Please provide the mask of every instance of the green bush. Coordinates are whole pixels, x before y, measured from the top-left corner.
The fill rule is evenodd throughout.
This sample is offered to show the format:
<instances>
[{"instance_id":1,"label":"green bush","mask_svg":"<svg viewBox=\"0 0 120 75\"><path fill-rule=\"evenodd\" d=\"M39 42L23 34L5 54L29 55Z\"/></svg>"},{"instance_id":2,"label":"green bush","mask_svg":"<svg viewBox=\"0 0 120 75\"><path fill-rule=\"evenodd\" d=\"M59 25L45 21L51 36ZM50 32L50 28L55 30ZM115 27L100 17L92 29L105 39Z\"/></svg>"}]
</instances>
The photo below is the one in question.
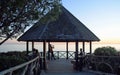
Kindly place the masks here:
<instances>
[{"instance_id":1,"label":"green bush","mask_svg":"<svg viewBox=\"0 0 120 75\"><path fill-rule=\"evenodd\" d=\"M113 56L117 55L117 51L114 47L106 46L108 47L103 47L97 48L94 52L95 55L99 55L102 56L100 55L104 56L102 55L109 56Z\"/></svg>"}]
</instances>

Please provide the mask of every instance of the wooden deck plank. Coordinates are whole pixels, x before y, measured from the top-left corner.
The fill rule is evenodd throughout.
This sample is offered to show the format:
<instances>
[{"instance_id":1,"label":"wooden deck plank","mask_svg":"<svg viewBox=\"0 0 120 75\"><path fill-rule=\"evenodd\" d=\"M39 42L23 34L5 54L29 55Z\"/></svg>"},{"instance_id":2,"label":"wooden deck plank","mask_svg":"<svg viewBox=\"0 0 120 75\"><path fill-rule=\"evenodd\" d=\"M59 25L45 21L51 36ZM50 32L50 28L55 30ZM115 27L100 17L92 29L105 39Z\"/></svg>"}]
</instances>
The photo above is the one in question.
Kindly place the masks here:
<instances>
[{"instance_id":1,"label":"wooden deck plank","mask_svg":"<svg viewBox=\"0 0 120 75\"><path fill-rule=\"evenodd\" d=\"M48 68L47 72L58 72L62 73L63 71L63 73L68 72L74 72L73 67L71 66L73 66L70 61L71 61L71 59L65 60L67 59L56 59L58 60L54 60L48 61Z\"/></svg>"},{"instance_id":2,"label":"wooden deck plank","mask_svg":"<svg viewBox=\"0 0 120 75\"><path fill-rule=\"evenodd\" d=\"M47 71L41 73L41 75L96 75L96 74L89 72L85 71L79 72L80 71L75 71L73 68L73 66L71 62L72 59L67 59L69 60L63 59L59 59L55 60L47 61L47 65L48 63L47 67Z\"/></svg>"}]
</instances>

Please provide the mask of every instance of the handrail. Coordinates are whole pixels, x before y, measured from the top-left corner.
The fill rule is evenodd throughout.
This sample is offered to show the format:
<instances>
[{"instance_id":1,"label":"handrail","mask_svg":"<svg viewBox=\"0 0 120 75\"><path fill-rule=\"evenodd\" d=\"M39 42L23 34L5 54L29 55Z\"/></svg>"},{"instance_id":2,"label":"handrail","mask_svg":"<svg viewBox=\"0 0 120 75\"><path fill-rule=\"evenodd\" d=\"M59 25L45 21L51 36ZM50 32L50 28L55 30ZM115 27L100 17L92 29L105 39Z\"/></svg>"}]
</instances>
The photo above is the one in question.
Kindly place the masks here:
<instances>
[{"instance_id":1,"label":"handrail","mask_svg":"<svg viewBox=\"0 0 120 75\"><path fill-rule=\"evenodd\" d=\"M10 75L13 75L11 74L10 73L13 73L11 72L15 71L24 67L26 67L24 68L28 67L28 65L35 62L36 61L38 61L36 65L40 64L39 63L39 59L40 57L38 55L37 57L29 61L17 66L11 68L3 71L1 73L0 71L0 75L4 75L9 73ZM23 75L24 75L24 74L23 73Z\"/></svg>"}]
</instances>

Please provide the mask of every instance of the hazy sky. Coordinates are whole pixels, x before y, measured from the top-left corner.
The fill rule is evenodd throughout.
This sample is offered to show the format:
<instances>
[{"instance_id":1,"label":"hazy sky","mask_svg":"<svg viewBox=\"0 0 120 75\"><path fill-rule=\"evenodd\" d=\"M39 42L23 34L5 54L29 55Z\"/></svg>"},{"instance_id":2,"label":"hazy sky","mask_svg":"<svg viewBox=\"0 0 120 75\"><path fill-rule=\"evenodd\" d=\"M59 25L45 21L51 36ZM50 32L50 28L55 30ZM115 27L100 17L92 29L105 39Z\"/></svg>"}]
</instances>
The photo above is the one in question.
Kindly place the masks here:
<instances>
[{"instance_id":1,"label":"hazy sky","mask_svg":"<svg viewBox=\"0 0 120 75\"><path fill-rule=\"evenodd\" d=\"M67 9L76 17L84 24L94 33L102 40L100 41L107 42L115 42L120 43L119 37L120 39L120 0L62 0L62 2L63 6Z\"/></svg>"}]
</instances>

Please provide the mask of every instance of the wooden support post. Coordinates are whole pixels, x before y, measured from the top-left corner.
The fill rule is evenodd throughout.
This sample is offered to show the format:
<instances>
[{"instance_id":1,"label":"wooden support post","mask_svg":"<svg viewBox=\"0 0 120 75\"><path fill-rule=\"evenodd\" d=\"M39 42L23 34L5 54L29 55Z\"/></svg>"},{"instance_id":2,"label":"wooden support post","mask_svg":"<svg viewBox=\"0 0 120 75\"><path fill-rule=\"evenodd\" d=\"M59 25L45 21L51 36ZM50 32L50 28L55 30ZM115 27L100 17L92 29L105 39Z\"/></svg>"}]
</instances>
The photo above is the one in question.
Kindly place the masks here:
<instances>
[{"instance_id":1,"label":"wooden support post","mask_svg":"<svg viewBox=\"0 0 120 75\"><path fill-rule=\"evenodd\" d=\"M68 59L68 42L66 42L66 59Z\"/></svg>"},{"instance_id":2,"label":"wooden support post","mask_svg":"<svg viewBox=\"0 0 120 75\"><path fill-rule=\"evenodd\" d=\"M85 43L84 41L82 47L83 45L83 51L85 54Z\"/></svg>"},{"instance_id":3,"label":"wooden support post","mask_svg":"<svg viewBox=\"0 0 120 75\"><path fill-rule=\"evenodd\" d=\"M50 60L50 42L48 42L48 60Z\"/></svg>"},{"instance_id":4,"label":"wooden support post","mask_svg":"<svg viewBox=\"0 0 120 75\"><path fill-rule=\"evenodd\" d=\"M78 49L79 51L78 46L78 41L76 41L76 52L75 56L76 64L76 70L79 70L77 69L78 67Z\"/></svg>"},{"instance_id":5,"label":"wooden support post","mask_svg":"<svg viewBox=\"0 0 120 75\"><path fill-rule=\"evenodd\" d=\"M59 53L59 51L57 51L58 60L60 58Z\"/></svg>"},{"instance_id":6,"label":"wooden support post","mask_svg":"<svg viewBox=\"0 0 120 75\"><path fill-rule=\"evenodd\" d=\"M32 42L32 52L34 48L34 42Z\"/></svg>"},{"instance_id":7,"label":"wooden support post","mask_svg":"<svg viewBox=\"0 0 120 75\"><path fill-rule=\"evenodd\" d=\"M26 53L28 56L29 50L29 42L27 40L26 45Z\"/></svg>"},{"instance_id":8,"label":"wooden support post","mask_svg":"<svg viewBox=\"0 0 120 75\"><path fill-rule=\"evenodd\" d=\"M46 41L44 41L43 44L43 69L46 70Z\"/></svg>"},{"instance_id":9,"label":"wooden support post","mask_svg":"<svg viewBox=\"0 0 120 75\"><path fill-rule=\"evenodd\" d=\"M90 54L92 54L92 42L90 40Z\"/></svg>"}]
</instances>

